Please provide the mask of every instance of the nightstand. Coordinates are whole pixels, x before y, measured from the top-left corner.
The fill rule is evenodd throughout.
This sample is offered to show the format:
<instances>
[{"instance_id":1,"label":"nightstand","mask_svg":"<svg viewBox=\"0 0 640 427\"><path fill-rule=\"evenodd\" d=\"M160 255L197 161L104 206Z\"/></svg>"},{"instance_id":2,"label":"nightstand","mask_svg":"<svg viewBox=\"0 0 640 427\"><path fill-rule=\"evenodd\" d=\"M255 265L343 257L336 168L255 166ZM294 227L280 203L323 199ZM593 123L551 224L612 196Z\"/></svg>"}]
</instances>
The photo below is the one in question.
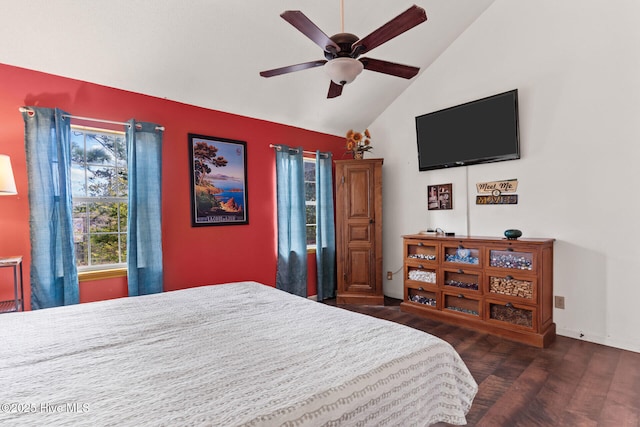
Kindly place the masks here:
<instances>
[{"instance_id":1,"label":"nightstand","mask_svg":"<svg viewBox=\"0 0 640 427\"><path fill-rule=\"evenodd\" d=\"M0 313L14 312L19 311L24 311L23 281L22 262L22 256L16 256L14 257L10 257L0 258L0 268L13 268L14 299L12 300L0 301Z\"/></svg>"}]
</instances>

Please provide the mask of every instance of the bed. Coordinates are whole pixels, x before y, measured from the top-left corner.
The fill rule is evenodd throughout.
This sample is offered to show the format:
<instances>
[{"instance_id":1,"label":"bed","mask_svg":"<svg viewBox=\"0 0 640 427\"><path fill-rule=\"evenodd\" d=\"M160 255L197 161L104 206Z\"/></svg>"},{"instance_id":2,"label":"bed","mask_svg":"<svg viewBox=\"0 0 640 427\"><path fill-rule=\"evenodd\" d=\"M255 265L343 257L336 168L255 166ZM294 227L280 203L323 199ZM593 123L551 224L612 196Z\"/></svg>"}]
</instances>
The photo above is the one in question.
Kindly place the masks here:
<instances>
[{"instance_id":1,"label":"bed","mask_svg":"<svg viewBox=\"0 0 640 427\"><path fill-rule=\"evenodd\" d=\"M217 426L428 425L440 421L463 425L478 386L455 350L443 340L412 328L301 298L255 282L239 282L27 312L0 315L0 425L141 426Z\"/></svg>"}]
</instances>

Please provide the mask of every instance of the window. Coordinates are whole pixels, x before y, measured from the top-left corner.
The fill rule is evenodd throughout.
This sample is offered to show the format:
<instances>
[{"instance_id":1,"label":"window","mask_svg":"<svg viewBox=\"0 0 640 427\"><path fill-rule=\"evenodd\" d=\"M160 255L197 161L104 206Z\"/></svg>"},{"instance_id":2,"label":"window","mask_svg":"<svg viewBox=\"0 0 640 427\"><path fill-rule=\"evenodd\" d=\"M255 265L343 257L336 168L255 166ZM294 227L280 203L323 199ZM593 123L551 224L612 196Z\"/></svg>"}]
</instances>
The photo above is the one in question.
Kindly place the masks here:
<instances>
[{"instance_id":1,"label":"window","mask_svg":"<svg viewBox=\"0 0 640 427\"><path fill-rule=\"evenodd\" d=\"M77 271L101 270L126 267L126 243L128 179L125 134L109 130L71 126L71 179L73 206L73 221Z\"/></svg>"},{"instance_id":2,"label":"window","mask_svg":"<svg viewBox=\"0 0 640 427\"><path fill-rule=\"evenodd\" d=\"M310 249L315 248L316 242L316 163L315 159L309 158L303 158L304 166L305 203L306 211L306 236L307 248Z\"/></svg>"}]
</instances>

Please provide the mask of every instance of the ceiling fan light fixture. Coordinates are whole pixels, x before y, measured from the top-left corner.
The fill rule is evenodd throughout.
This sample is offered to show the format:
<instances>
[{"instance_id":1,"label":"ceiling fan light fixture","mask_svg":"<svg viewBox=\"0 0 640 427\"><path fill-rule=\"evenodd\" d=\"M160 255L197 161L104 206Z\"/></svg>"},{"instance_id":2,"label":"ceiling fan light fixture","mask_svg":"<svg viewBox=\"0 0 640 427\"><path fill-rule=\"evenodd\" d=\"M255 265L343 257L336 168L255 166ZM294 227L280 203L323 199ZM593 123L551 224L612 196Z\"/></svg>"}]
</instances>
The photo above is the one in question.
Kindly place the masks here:
<instances>
[{"instance_id":1,"label":"ceiling fan light fixture","mask_svg":"<svg viewBox=\"0 0 640 427\"><path fill-rule=\"evenodd\" d=\"M324 66L326 72L332 81L337 84L342 85L350 83L362 72L364 68L363 64L359 60L348 57L340 57L328 61Z\"/></svg>"}]
</instances>

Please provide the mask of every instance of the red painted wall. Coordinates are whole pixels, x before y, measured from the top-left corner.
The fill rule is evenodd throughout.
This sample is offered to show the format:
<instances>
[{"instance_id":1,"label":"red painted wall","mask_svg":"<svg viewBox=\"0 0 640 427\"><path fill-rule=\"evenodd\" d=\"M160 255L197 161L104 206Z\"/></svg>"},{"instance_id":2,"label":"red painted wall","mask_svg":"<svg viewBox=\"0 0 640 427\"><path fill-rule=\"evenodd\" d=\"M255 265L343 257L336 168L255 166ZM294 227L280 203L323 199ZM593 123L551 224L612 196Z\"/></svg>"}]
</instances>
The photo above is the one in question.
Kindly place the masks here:
<instances>
[{"instance_id":1,"label":"red painted wall","mask_svg":"<svg viewBox=\"0 0 640 427\"><path fill-rule=\"evenodd\" d=\"M18 192L17 196L0 197L0 256L24 255L25 296L29 308L29 269L30 261L28 188L24 144L24 123L18 107L28 105L59 108L77 116L92 117L116 121L125 121L131 118L160 124L165 127L163 143L162 206L164 269L164 289L169 290L235 281L253 280L274 286L276 271L276 225L274 150L268 145L280 143L292 146L303 146L305 150L334 151L334 156L343 154L343 138L279 124L197 107L153 97L48 74L0 64L0 152L11 157ZM238 140L247 141L247 156L249 225L191 227L188 133L194 133ZM123 278L80 283L82 302L126 296L126 282ZM315 257L310 255L310 295L315 295ZM11 298L11 285L0 281L0 299Z\"/></svg>"}]
</instances>

